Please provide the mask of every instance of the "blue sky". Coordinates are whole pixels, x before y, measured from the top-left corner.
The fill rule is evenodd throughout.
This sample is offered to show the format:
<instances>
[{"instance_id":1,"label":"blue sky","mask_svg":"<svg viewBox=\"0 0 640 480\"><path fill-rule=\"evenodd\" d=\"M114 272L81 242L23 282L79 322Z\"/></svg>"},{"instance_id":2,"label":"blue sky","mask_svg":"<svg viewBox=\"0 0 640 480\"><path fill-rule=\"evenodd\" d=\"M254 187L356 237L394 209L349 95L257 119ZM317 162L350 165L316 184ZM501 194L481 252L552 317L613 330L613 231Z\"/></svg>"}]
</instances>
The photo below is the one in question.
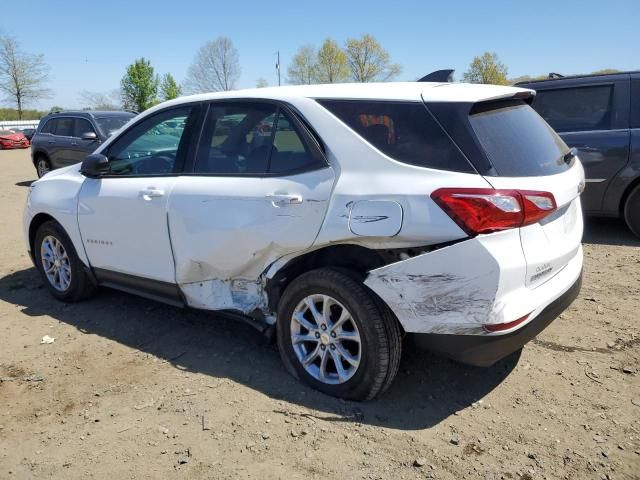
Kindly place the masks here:
<instances>
[{"instance_id":1,"label":"blue sky","mask_svg":"<svg viewBox=\"0 0 640 480\"><path fill-rule=\"evenodd\" d=\"M182 82L197 49L207 41L222 35L230 37L239 51L242 71L239 87L253 87L260 76L277 85L275 71L275 52L280 49L284 75L289 60L301 44L319 44L329 35L341 43L347 38L369 33L375 36L404 69L398 80L410 80L440 68L455 68L458 80L474 56L493 50L508 67L510 77L528 74L589 72L601 68L640 69L640 0L556 1L539 0L532 2L502 1L352 1L346 0L254 2L176 1L52 1L21 0L16 3L12 22L3 14L0 18L0 32L16 36L25 51L44 54L51 68L50 86L55 96L35 106L46 109L55 104L67 108L82 106L79 91L106 92L117 88L127 65L140 56L148 57L158 73L170 72Z\"/></svg>"}]
</instances>

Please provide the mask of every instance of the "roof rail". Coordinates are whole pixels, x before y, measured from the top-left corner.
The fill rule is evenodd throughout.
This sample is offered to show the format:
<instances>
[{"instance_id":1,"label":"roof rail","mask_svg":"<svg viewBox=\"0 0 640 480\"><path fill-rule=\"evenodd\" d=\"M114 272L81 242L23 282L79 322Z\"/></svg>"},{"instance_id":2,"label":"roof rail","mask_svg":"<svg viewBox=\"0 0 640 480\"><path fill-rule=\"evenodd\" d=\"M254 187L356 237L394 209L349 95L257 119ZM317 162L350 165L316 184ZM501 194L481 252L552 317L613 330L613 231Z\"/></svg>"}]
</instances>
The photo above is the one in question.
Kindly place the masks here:
<instances>
[{"instance_id":1,"label":"roof rail","mask_svg":"<svg viewBox=\"0 0 640 480\"><path fill-rule=\"evenodd\" d=\"M548 78L551 79L564 78L564 75L558 73L552 72L551 71L548 75Z\"/></svg>"},{"instance_id":2,"label":"roof rail","mask_svg":"<svg viewBox=\"0 0 640 480\"><path fill-rule=\"evenodd\" d=\"M418 82L453 82L453 77L454 69L443 69L432 72L425 76L419 79Z\"/></svg>"},{"instance_id":3,"label":"roof rail","mask_svg":"<svg viewBox=\"0 0 640 480\"><path fill-rule=\"evenodd\" d=\"M140 113L139 112L135 110L127 109L126 109L123 111L134 114L136 115Z\"/></svg>"}]
</instances>

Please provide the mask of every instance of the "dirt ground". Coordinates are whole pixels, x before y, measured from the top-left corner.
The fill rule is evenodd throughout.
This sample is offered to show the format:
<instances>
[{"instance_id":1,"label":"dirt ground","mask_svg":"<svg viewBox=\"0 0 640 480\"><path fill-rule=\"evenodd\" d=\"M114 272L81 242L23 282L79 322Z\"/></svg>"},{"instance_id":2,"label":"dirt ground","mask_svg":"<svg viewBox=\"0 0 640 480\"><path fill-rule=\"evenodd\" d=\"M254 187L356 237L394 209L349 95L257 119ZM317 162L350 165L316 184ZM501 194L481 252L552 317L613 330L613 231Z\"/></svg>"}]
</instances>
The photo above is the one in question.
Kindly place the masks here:
<instances>
[{"instance_id":1,"label":"dirt ground","mask_svg":"<svg viewBox=\"0 0 640 480\"><path fill-rule=\"evenodd\" d=\"M407 346L397 381L381 399L366 403L352 403L330 398L302 386L284 371L275 346L267 345L252 327L205 313L186 311L106 289L90 300L77 304L60 304L49 295L28 258L22 237L21 217L28 186L36 175L27 151L0 151L0 438L0 478L110 478L223 478L504 479L640 479L640 244L619 221L588 219L585 237L585 282L578 300L517 357L485 369L465 367ZM56 339L52 344L40 344L46 334Z\"/></svg>"}]
</instances>

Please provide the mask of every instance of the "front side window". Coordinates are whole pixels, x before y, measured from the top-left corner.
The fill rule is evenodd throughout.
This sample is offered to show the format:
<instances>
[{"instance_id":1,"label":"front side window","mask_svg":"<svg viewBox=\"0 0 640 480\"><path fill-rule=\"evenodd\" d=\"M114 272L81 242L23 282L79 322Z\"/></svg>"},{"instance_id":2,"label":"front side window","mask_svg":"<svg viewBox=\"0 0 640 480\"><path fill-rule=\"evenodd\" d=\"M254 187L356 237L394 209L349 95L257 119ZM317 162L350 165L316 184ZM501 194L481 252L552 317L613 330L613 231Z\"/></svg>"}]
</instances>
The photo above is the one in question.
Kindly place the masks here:
<instances>
[{"instance_id":1,"label":"front side window","mask_svg":"<svg viewBox=\"0 0 640 480\"><path fill-rule=\"evenodd\" d=\"M79 118L75 118L75 124L74 137L80 138L86 133L95 133L94 129L89 121L85 119Z\"/></svg>"},{"instance_id":2,"label":"front side window","mask_svg":"<svg viewBox=\"0 0 640 480\"><path fill-rule=\"evenodd\" d=\"M162 112L145 119L128 131L109 148L109 174L121 176L150 175L164 175L174 173L181 162L184 154L185 144L183 136L191 108L183 107Z\"/></svg>"},{"instance_id":3,"label":"front side window","mask_svg":"<svg viewBox=\"0 0 640 480\"><path fill-rule=\"evenodd\" d=\"M101 117L97 117L95 120L99 128L105 136L109 137L110 136L126 124L135 115L127 113L117 115L115 114L107 116Z\"/></svg>"},{"instance_id":4,"label":"front side window","mask_svg":"<svg viewBox=\"0 0 640 480\"><path fill-rule=\"evenodd\" d=\"M539 90L536 95L532 106L557 132L569 132L599 130L606 130L611 128L613 99L613 85L600 85L586 87L566 88L550 90Z\"/></svg>"},{"instance_id":5,"label":"front side window","mask_svg":"<svg viewBox=\"0 0 640 480\"><path fill-rule=\"evenodd\" d=\"M424 104L416 102L395 102L352 100L319 100L319 103L345 123L366 141L391 158L401 162L428 168L466 172L473 172L472 167L429 113Z\"/></svg>"},{"instance_id":6,"label":"front side window","mask_svg":"<svg viewBox=\"0 0 640 480\"><path fill-rule=\"evenodd\" d=\"M59 120L54 118L47 121L42 130L41 133L52 134L54 134L56 125L58 121Z\"/></svg>"},{"instance_id":7,"label":"front side window","mask_svg":"<svg viewBox=\"0 0 640 480\"><path fill-rule=\"evenodd\" d=\"M321 166L316 155L306 143L290 118L276 105L270 103L248 102L234 102L225 104L212 104L207 115L194 169L195 173L227 175L263 175L268 174L281 175L290 174Z\"/></svg>"}]
</instances>

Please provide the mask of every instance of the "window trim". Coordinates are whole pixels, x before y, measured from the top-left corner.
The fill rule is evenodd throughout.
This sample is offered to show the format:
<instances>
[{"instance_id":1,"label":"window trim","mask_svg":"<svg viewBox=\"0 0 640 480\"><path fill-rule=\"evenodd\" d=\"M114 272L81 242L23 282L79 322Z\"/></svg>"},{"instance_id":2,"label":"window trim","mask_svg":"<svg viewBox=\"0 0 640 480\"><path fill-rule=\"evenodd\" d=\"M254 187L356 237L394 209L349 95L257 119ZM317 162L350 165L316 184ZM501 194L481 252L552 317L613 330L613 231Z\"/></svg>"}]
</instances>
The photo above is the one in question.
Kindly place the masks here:
<instances>
[{"instance_id":1,"label":"window trim","mask_svg":"<svg viewBox=\"0 0 640 480\"><path fill-rule=\"evenodd\" d=\"M181 175L186 176L252 178L284 178L314 171L322 170L330 167L321 144L311 133L288 103L278 100L264 98L248 97L246 98L230 98L207 100L202 102L202 115L197 142L195 142L194 155L188 158ZM294 125L295 129L301 140L309 150L315 161L312 165L284 172L274 173L269 172L259 173L238 173L195 172L198 151L200 144L203 140L203 134L206 120L209 114L210 109L217 105L231 103L260 103L274 105L276 109L276 119L279 112L283 111L287 117ZM271 152L268 161L268 168L270 168Z\"/></svg>"},{"instance_id":2,"label":"window trim","mask_svg":"<svg viewBox=\"0 0 640 480\"><path fill-rule=\"evenodd\" d=\"M164 108L144 117L137 121L119 134L101 153L111 161L110 157L112 148L123 138L133 130L148 120L173 110L178 110L186 108L190 109L182 136L179 143L177 152L184 148L183 158L176 156L176 161L173 172L169 173L140 174L132 175L118 175L106 173L100 176L100 178L118 179L139 178L154 178L175 177L183 175L185 167L189 162L190 156L194 154L194 131L198 131L196 122L201 121L202 102L188 102Z\"/></svg>"},{"instance_id":3,"label":"window trim","mask_svg":"<svg viewBox=\"0 0 640 480\"><path fill-rule=\"evenodd\" d=\"M93 132L98 136L98 132L97 132L94 124L88 118L82 117L74 117L74 135L76 132L76 124L79 120L83 120L87 122L90 126ZM75 135L71 137L74 138L82 139L82 136L75 136Z\"/></svg>"}]
</instances>

